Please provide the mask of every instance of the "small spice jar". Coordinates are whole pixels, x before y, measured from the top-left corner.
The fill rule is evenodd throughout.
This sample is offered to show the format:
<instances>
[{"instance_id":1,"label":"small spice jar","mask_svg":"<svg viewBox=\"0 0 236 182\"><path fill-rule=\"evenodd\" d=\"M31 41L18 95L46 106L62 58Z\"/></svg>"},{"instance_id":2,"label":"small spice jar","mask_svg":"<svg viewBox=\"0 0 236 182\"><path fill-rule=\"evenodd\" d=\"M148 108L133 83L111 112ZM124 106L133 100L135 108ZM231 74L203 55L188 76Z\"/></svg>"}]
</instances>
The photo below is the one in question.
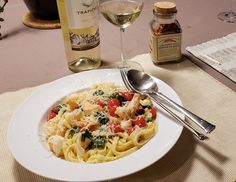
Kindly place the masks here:
<instances>
[{"instance_id":1,"label":"small spice jar","mask_svg":"<svg viewBox=\"0 0 236 182\"><path fill-rule=\"evenodd\" d=\"M154 64L159 64L168 62L179 61L181 60L181 36L182 32L181 27L179 23L176 18L177 9L176 8L176 4L172 2L158 2L154 4L154 8L153 12L154 16L153 20L150 23L150 38L149 43L150 53Z\"/></svg>"}]
</instances>

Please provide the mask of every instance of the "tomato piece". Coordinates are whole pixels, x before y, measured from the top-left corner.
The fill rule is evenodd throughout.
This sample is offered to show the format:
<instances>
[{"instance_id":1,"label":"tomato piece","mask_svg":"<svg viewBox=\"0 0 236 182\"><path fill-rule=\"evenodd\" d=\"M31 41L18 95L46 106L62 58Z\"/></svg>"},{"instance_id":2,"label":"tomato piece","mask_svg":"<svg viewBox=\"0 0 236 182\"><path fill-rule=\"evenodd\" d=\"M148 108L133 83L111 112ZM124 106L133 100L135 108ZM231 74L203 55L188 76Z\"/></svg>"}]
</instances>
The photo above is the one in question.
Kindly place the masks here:
<instances>
[{"instance_id":1,"label":"tomato piece","mask_svg":"<svg viewBox=\"0 0 236 182\"><path fill-rule=\"evenodd\" d=\"M115 134L116 133L120 132L124 132L124 130L120 125L116 125L114 129Z\"/></svg>"},{"instance_id":2,"label":"tomato piece","mask_svg":"<svg viewBox=\"0 0 236 182\"><path fill-rule=\"evenodd\" d=\"M59 111L58 107L53 107L55 108L52 108L51 112L58 113Z\"/></svg>"},{"instance_id":3,"label":"tomato piece","mask_svg":"<svg viewBox=\"0 0 236 182\"><path fill-rule=\"evenodd\" d=\"M131 134L135 129L134 127L130 127L127 129L127 132L130 136Z\"/></svg>"},{"instance_id":4,"label":"tomato piece","mask_svg":"<svg viewBox=\"0 0 236 182\"><path fill-rule=\"evenodd\" d=\"M151 114L152 114L152 118L155 119L156 117L156 110L153 106L150 110Z\"/></svg>"},{"instance_id":5,"label":"tomato piece","mask_svg":"<svg viewBox=\"0 0 236 182\"><path fill-rule=\"evenodd\" d=\"M134 94L129 92L123 92L123 96L126 101L131 101L133 97Z\"/></svg>"},{"instance_id":6,"label":"tomato piece","mask_svg":"<svg viewBox=\"0 0 236 182\"><path fill-rule=\"evenodd\" d=\"M119 100L115 98L113 98L109 100L108 103L108 110L110 115L113 116L117 116L115 113L117 107L121 105L119 104L121 104Z\"/></svg>"},{"instance_id":7,"label":"tomato piece","mask_svg":"<svg viewBox=\"0 0 236 182\"><path fill-rule=\"evenodd\" d=\"M95 101L96 104L103 108L105 107L105 103L103 102L99 99Z\"/></svg>"},{"instance_id":8,"label":"tomato piece","mask_svg":"<svg viewBox=\"0 0 236 182\"><path fill-rule=\"evenodd\" d=\"M96 125L92 125L87 128L91 131L95 131L97 127Z\"/></svg>"},{"instance_id":9,"label":"tomato piece","mask_svg":"<svg viewBox=\"0 0 236 182\"><path fill-rule=\"evenodd\" d=\"M114 117L117 116L115 112L116 112L116 110L117 106L112 106L114 107L109 107L108 110L110 115Z\"/></svg>"},{"instance_id":10,"label":"tomato piece","mask_svg":"<svg viewBox=\"0 0 236 182\"><path fill-rule=\"evenodd\" d=\"M48 121L53 118L57 115L56 113L51 111L48 115L47 117L47 121Z\"/></svg>"},{"instance_id":11,"label":"tomato piece","mask_svg":"<svg viewBox=\"0 0 236 182\"><path fill-rule=\"evenodd\" d=\"M138 111L140 111L144 109L142 105L140 104L138 107Z\"/></svg>"},{"instance_id":12,"label":"tomato piece","mask_svg":"<svg viewBox=\"0 0 236 182\"><path fill-rule=\"evenodd\" d=\"M137 115L141 115L144 114L145 111L144 110L143 106L140 104L138 107L137 111L136 112Z\"/></svg>"},{"instance_id":13,"label":"tomato piece","mask_svg":"<svg viewBox=\"0 0 236 182\"><path fill-rule=\"evenodd\" d=\"M134 119L133 124L138 126L141 127L145 127L147 124L147 122L143 116L138 117L135 121Z\"/></svg>"},{"instance_id":14,"label":"tomato piece","mask_svg":"<svg viewBox=\"0 0 236 182\"><path fill-rule=\"evenodd\" d=\"M119 124L115 124L113 123L109 125L110 130L115 133L124 132L124 130Z\"/></svg>"},{"instance_id":15,"label":"tomato piece","mask_svg":"<svg viewBox=\"0 0 236 182\"><path fill-rule=\"evenodd\" d=\"M86 125L83 123L79 123L78 126L80 129L85 128Z\"/></svg>"},{"instance_id":16,"label":"tomato piece","mask_svg":"<svg viewBox=\"0 0 236 182\"><path fill-rule=\"evenodd\" d=\"M119 106L121 105L120 101L118 100L119 99L113 98L109 100L108 103L108 107Z\"/></svg>"}]
</instances>

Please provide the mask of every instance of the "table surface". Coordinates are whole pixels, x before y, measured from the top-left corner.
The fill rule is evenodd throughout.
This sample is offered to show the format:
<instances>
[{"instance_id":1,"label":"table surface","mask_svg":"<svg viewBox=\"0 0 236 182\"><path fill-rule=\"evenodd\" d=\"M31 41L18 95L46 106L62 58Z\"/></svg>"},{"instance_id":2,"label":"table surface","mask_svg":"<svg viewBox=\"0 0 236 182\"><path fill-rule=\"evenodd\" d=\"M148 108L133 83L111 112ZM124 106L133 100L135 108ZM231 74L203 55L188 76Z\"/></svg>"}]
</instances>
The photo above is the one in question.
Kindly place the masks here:
<instances>
[{"instance_id":1,"label":"table surface","mask_svg":"<svg viewBox=\"0 0 236 182\"><path fill-rule=\"evenodd\" d=\"M236 180L236 143L235 132L236 128L235 121L236 115L235 111L236 105L236 92L227 87L205 72L205 70L214 76L213 71L203 66L204 70L202 70L188 59L176 64L169 64L158 66L153 65L148 54L148 39L149 29L148 24L152 17L153 0L146 0L142 14L136 22L127 29L126 36L126 50L129 58L142 54L135 59L143 65L146 72L162 80L172 87L179 96L184 106L190 110L216 125L216 130L209 134L210 140L203 142L197 141L188 130L184 129L178 141L172 149L161 159L152 165L141 171L136 173L113 181L133 182L152 181L187 181L191 182L206 181L210 181L227 182ZM46 30L33 29L27 27L22 24L22 16L28 11L23 2L18 0L11 0L7 5L3 14L0 15L6 20L2 24L1 32L4 38L0 42L0 54L1 58L0 73L0 157L0 181L54 181L39 176L25 169L15 161L8 148L7 143L7 128L11 117L19 105L34 91L42 84L47 83L67 75L73 74L68 68L63 44L62 33L60 29ZM236 24L232 24L220 21L216 17L219 12L229 9L230 1L211 0L207 1L181 0L176 0L178 12L178 18L183 30L183 39L182 50L185 54L185 47L190 46L223 36L236 31ZM119 29L109 23L101 17L100 25L102 56L105 65L119 60L120 52ZM220 81L224 82L225 78Z\"/></svg>"},{"instance_id":2,"label":"table surface","mask_svg":"<svg viewBox=\"0 0 236 182\"><path fill-rule=\"evenodd\" d=\"M23 1L12 0L6 5L4 13L0 15L6 20L1 23L1 31L3 38L0 42L0 53L1 57L0 76L0 93L17 90L22 88L34 86L52 81L66 75L72 74L67 65L66 56L64 50L64 46L61 29L45 30L33 29L25 26L22 22L22 16L28 11ZM185 47L190 46L216 38L221 37L236 31L236 24L224 22L217 19L217 13L226 10L230 8L230 1L212 0L207 1L201 0L197 1L193 0L175 0L178 10L177 17L183 29L182 44L182 52L185 53ZM155 0L146 0L142 13L138 20L126 29L126 52L128 59L136 55L148 52L149 23L153 16L152 11ZM101 55L105 64L120 60L120 52L119 29L111 24L101 17L100 23L101 45ZM206 66L204 70L211 71Z\"/></svg>"}]
</instances>

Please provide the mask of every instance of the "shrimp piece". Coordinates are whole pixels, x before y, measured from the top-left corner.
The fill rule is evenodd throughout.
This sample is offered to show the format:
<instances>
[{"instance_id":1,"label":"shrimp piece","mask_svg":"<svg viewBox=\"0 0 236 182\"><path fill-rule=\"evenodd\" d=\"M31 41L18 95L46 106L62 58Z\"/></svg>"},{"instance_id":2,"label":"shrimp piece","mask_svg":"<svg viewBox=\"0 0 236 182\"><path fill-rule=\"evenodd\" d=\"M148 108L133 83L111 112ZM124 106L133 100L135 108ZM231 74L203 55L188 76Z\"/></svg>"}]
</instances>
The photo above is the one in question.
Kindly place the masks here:
<instances>
[{"instance_id":1,"label":"shrimp piece","mask_svg":"<svg viewBox=\"0 0 236 182\"><path fill-rule=\"evenodd\" d=\"M65 113L65 118L71 126L73 126L77 124L81 119L83 116L83 112L79 109L75 109L75 110L69 113Z\"/></svg>"},{"instance_id":2,"label":"shrimp piece","mask_svg":"<svg viewBox=\"0 0 236 182\"><path fill-rule=\"evenodd\" d=\"M65 140L62 136L56 135L52 135L54 136L49 137L48 141L48 145L51 150L57 155L55 156L59 156L63 155L63 151L62 148L63 144L65 141Z\"/></svg>"},{"instance_id":3,"label":"shrimp piece","mask_svg":"<svg viewBox=\"0 0 236 182\"><path fill-rule=\"evenodd\" d=\"M64 136L65 132L65 126L61 125L60 123L60 119L57 117L56 117L52 119L44 125L44 132L46 135L48 139L50 136L57 135Z\"/></svg>"},{"instance_id":4,"label":"shrimp piece","mask_svg":"<svg viewBox=\"0 0 236 182\"><path fill-rule=\"evenodd\" d=\"M78 102L77 104L78 99L79 101L80 95L75 93L73 94L72 94L66 98L65 98L64 102L69 105L70 109L73 110L79 107Z\"/></svg>"},{"instance_id":5,"label":"shrimp piece","mask_svg":"<svg viewBox=\"0 0 236 182\"><path fill-rule=\"evenodd\" d=\"M125 119L132 118L134 117L136 112L138 109L141 98L141 96L140 95L135 93L131 101L126 105L121 107L122 106L117 107L116 112L115 112L120 118Z\"/></svg>"},{"instance_id":6,"label":"shrimp piece","mask_svg":"<svg viewBox=\"0 0 236 182\"><path fill-rule=\"evenodd\" d=\"M125 130L132 126L132 122L129 118L129 120L125 120L121 121L121 122L120 126L121 124L121 128L125 129Z\"/></svg>"}]
</instances>

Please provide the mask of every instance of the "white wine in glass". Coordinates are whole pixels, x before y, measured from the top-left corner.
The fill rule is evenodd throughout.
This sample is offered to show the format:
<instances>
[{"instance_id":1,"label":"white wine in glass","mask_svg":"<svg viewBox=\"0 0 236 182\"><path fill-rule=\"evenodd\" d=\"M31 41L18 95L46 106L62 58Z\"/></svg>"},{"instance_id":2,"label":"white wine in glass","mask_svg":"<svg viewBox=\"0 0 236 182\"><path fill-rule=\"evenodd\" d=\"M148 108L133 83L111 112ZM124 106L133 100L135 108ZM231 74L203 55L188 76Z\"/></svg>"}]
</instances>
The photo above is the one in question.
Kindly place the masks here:
<instances>
[{"instance_id":1,"label":"white wine in glass","mask_svg":"<svg viewBox=\"0 0 236 182\"><path fill-rule=\"evenodd\" d=\"M143 6L143 0L101 0L100 3L100 10L103 15L108 21L114 25L119 27L121 35L120 34L121 48L121 64L119 64L119 67L128 67L137 68L142 70L142 66L135 62L127 62L126 58L124 56L124 36L125 28L126 28L136 20L139 16L142 10Z\"/></svg>"}]
</instances>

